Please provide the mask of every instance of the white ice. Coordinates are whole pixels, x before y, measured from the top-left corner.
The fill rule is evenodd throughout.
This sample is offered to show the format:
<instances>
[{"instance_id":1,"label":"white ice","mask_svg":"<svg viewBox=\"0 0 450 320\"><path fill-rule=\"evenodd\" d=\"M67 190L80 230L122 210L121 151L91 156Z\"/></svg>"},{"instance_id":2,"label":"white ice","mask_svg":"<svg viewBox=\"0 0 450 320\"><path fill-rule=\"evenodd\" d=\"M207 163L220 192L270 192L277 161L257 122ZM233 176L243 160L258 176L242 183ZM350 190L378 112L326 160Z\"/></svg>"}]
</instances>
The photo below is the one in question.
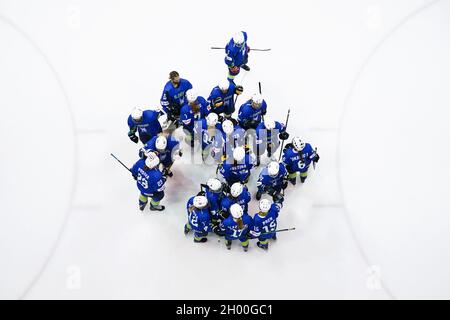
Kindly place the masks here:
<instances>
[{"instance_id":1,"label":"white ice","mask_svg":"<svg viewBox=\"0 0 450 320\"><path fill-rule=\"evenodd\" d=\"M450 68L450 1L401 0L287 1L96 1L66 0L20 1L4 0L0 2L0 255L0 298L13 299L57 298L220 299L377 299L450 298L450 152L449 148ZM130 166L137 158L137 146L128 140L126 118L133 106L156 107L169 72L176 69L205 97L226 72L222 51L209 50L209 46L223 46L235 30L247 30L251 48L273 48L270 52L251 52L249 66L253 69L238 76L246 91L237 104L244 102L261 81L270 114L282 122L291 107L290 136L298 135L318 147L321 160L304 185L289 188L278 227L297 227L296 231L282 233L267 253L259 250L253 240L249 252L243 253L236 242L231 252L213 235L205 245L197 245L183 235L186 200L197 192L199 184L215 174L215 168L181 163L174 165L174 178L168 181L165 213L141 213L137 207L138 192L130 175L108 155L112 151ZM253 178L249 188L256 190ZM251 214L257 206L253 200Z\"/></svg>"}]
</instances>

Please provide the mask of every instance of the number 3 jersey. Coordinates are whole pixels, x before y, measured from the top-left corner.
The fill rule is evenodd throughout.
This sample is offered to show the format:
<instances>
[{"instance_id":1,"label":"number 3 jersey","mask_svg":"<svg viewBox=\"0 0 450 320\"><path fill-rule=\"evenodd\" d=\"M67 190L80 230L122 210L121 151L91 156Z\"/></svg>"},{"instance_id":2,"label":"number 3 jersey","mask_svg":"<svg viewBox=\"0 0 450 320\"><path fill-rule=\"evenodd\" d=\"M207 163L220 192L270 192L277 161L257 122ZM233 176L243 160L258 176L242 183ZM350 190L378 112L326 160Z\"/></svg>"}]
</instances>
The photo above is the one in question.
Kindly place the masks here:
<instances>
[{"instance_id":1,"label":"number 3 jersey","mask_svg":"<svg viewBox=\"0 0 450 320\"><path fill-rule=\"evenodd\" d=\"M151 194L164 191L164 187L165 180L160 170L157 168L150 169L145 166L145 160L141 159L134 164L131 170L133 176L136 177L137 182L137 186L141 193L145 195L151 195Z\"/></svg>"}]
</instances>

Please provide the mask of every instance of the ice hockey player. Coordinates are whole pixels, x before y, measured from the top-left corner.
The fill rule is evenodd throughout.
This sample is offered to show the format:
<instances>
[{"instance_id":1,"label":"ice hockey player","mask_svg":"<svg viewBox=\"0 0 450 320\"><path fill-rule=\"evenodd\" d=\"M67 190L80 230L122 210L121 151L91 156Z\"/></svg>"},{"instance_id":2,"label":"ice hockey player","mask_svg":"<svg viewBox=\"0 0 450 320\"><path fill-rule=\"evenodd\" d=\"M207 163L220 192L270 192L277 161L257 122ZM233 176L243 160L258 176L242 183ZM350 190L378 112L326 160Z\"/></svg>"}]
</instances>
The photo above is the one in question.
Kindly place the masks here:
<instances>
[{"instance_id":1,"label":"ice hockey player","mask_svg":"<svg viewBox=\"0 0 450 320\"><path fill-rule=\"evenodd\" d=\"M164 119L158 111L150 110L145 110L145 111L140 108L134 108L128 118L127 121L129 129L128 136L132 142L138 143L140 139L143 144L145 144L152 138L162 132L162 128L160 122ZM139 138L136 136L136 132L138 132ZM161 116L161 120L158 118Z\"/></svg>"},{"instance_id":2,"label":"ice hockey player","mask_svg":"<svg viewBox=\"0 0 450 320\"><path fill-rule=\"evenodd\" d=\"M235 119L231 118L225 120L220 124L217 125L217 128L222 132L222 136L216 137L214 144L214 154L221 151L222 153L221 155L225 157L231 157L233 152L236 147L243 147L245 144L245 138L246 134L245 130L240 127ZM216 159L218 157L214 156Z\"/></svg>"},{"instance_id":3,"label":"ice hockey player","mask_svg":"<svg viewBox=\"0 0 450 320\"><path fill-rule=\"evenodd\" d=\"M243 91L243 87L240 85L235 85L233 81L229 81L228 79L223 79L217 86L213 88L208 99L212 107L211 111L219 115L223 115L227 118L231 117L235 110L234 95L240 95Z\"/></svg>"},{"instance_id":4,"label":"ice hockey player","mask_svg":"<svg viewBox=\"0 0 450 320\"><path fill-rule=\"evenodd\" d=\"M231 184L230 193L228 196L224 196L221 201L220 208L220 215L226 219L230 213L230 209L233 204L240 204L246 213L248 210L248 205L251 200L251 195L246 186L238 182L237 182L232 185Z\"/></svg>"},{"instance_id":5,"label":"ice hockey player","mask_svg":"<svg viewBox=\"0 0 450 320\"><path fill-rule=\"evenodd\" d=\"M267 103L263 98L261 94L257 93L252 96L252 98L240 106L238 114L238 121L240 126L245 130L254 129L256 130L257 126L261 123L263 117L267 112Z\"/></svg>"},{"instance_id":6,"label":"ice hockey player","mask_svg":"<svg viewBox=\"0 0 450 320\"><path fill-rule=\"evenodd\" d=\"M316 151L312 147L309 143L305 143L298 137L294 137L291 143L287 144L283 151L283 158L282 160L288 172L288 179L291 184L294 185L296 184L297 173L300 172L300 179L301 183L304 183L307 177L309 166L310 168L311 163L317 163L320 158Z\"/></svg>"},{"instance_id":7,"label":"ice hockey player","mask_svg":"<svg viewBox=\"0 0 450 320\"><path fill-rule=\"evenodd\" d=\"M244 147L236 147L233 152L233 157L228 157L218 166L218 170L226 182L230 186L234 183L239 182L245 184L247 183L249 179L251 174L251 170L253 169L255 160L251 154L246 153Z\"/></svg>"},{"instance_id":8,"label":"ice hockey player","mask_svg":"<svg viewBox=\"0 0 450 320\"><path fill-rule=\"evenodd\" d=\"M221 181L216 178L211 178L207 180L206 186L202 184L204 194L208 200L211 217L211 220L213 228L217 228L220 222L220 216L219 216L221 209L221 202L224 196L223 189L223 185Z\"/></svg>"},{"instance_id":9,"label":"ice hockey player","mask_svg":"<svg viewBox=\"0 0 450 320\"><path fill-rule=\"evenodd\" d=\"M267 199L262 199L259 203L259 212L253 216L254 226L250 233L252 237L257 237L259 241L257 242L257 246L262 249L267 250L269 246L269 239L276 240L277 219L282 206L282 204L278 203L273 203Z\"/></svg>"},{"instance_id":10,"label":"ice hockey player","mask_svg":"<svg viewBox=\"0 0 450 320\"><path fill-rule=\"evenodd\" d=\"M221 232L225 235L225 243L228 250L231 250L232 240L239 240L241 244L244 251L248 251L249 241L247 236L249 231L253 229L253 220L242 207L238 204L233 204L230 208L230 216L226 219L220 224L220 228Z\"/></svg>"},{"instance_id":11,"label":"ice hockey player","mask_svg":"<svg viewBox=\"0 0 450 320\"><path fill-rule=\"evenodd\" d=\"M257 182L257 188L256 199L260 201L262 194L266 193L273 197L273 202L283 203L284 199L281 193L287 186L287 172L284 164L272 161L261 171L259 178Z\"/></svg>"},{"instance_id":12,"label":"ice hockey player","mask_svg":"<svg viewBox=\"0 0 450 320\"><path fill-rule=\"evenodd\" d=\"M158 167L160 162L158 156L154 153L148 153L147 158L138 160L130 170L134 179L137 181L137 186L141 194L139 198L139 207L142 212L145 208L149 198L151 198L150 205L150 210L155 211L162 211L166 208L159 203L164 198L165 181L166 181Z\"/></svg>"},{"instance_id":13,"label":"ice hockey player","mask_svg":"<svg viewBox=\"0 0 450 320\"><path fill-rule=\"evenodd\" d=\"M218 120L218 114L211 112L206 117L194 122L194 135L195 139L201 141L202 147L202 158L204 162L207 156L211 154L212 143L214 142L216 138L221 139L221 135L222 135L221 131L217 128Z\"/></svg>"},{"instance_id":14,"label":"ice hockey player","mask_svg":"<svg viewBox=\"0 0 450 320\"><path fill-rule=\"evenodd\" d=\"M266 116L266 119L257 126L256 130L257 142L257 163L259 163L260 156L267 151L267 156L270 157L274 154L279 145L279 140L284 140L288 139L289 135L286 131L285 125L270 118Z\"/></svg>"},{"instance_id":15,"label":"ice hockey player","mask_svg":"<svg viewBox=\"0 0 450 320\"><path fill-rule=\"evenodd\" d=\"M250 71L250 69L247 65L248 59L248 54L250 50L249 46L247 44L247 33L243 31L238 31L228 43L225 48L226 55L225 62L229 69L228 79L233 80L239 73L241 68L247 71Z\"/></svg>"},{"instance_id":16,"label":"ice hockey player","mask_svg":"<svg viewBox=\"0 0 450 320\"><path fill-rule=\"evenodd\" d=\"M201 119L206 117L209 113L211 108L209 104L203 97L199 96L191 89L186 92L187 103L181 108L180 116L180 120L185 130L187 140L190 141L192 148L194 145L194 128L195 122Z\"/></svg>"},{"instance_id":17,"label":"ice hockey player","mask_svg":"<svg viewBox=\"0 0 450 320\"><path fill-rule=\"evenodd\" d=\"M172 177L173 173L170 170L176 158L182 157L182 150L181 152L179 141L174 138L173 136L169 135L167 137L163 135L159 135L154 137L141 148L139 154L142 159L146 158L146 154L150 152L157 154L163 167L162 173L166 177Z\"/></svg>"},{"instance_id":18,"label":"ice hockey player","mask_svg":"<svg viewBox=\"0 0 450 320\"><path fill-rule=\"evenodd\" d=\"M169 75L169 80L166 84L163 90L162 96L160 102L164 112L168 115L168 119L178 125L181 107L186 103L186 98L185 94L188 90L193 88L192 84L188 80L180 78L178 71L172 71Z\"/></svg>"},{"instance_id":19,"label":"ice hockey player","mask_svg":"<svg viewBox=\"0 0 450 320\"><path fill-rule=\"evenodd\" d=\"M203 243L207 241L207 236L210 230L211 217L207 197L200 195L189 198L186 208L187 206L188 221L184 227L184 232L186 236L191 230L194 231L194 243Z\"/></svg>"}]
</instances>

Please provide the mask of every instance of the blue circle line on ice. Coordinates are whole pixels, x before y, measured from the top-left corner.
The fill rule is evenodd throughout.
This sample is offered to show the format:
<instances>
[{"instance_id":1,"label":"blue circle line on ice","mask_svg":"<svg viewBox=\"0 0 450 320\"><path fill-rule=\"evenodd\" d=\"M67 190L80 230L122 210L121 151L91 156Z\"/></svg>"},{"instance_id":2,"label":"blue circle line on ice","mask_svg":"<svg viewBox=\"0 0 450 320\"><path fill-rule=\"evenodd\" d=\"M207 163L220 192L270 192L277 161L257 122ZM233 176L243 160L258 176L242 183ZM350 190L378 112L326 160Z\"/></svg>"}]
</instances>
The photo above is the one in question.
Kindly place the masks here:
<instances>
[{"instance_id":1,"label":"blue circle line on ice","mask_svg":"<svg viewBox=\"0 0 450 320\"><path fill-rule=\"evenodd\" d=\"M385 43L400 29L410 21L421 13L430 8L442 0L433 0L415 9L407 15L398 23L386 33L370 52L359 68L353 80L347 95L345 96L341 114L340 113L337 137L337 154L336 158L337 176L339 193L342 200L344 216L351 232L352 237L357 247L367 266L373 266L357 235L346 204L346 200L344 196L341 173L341 162L340 164L342 131L344 119L348 111L348 106L354 94L356 86L367 68L374 57ZM383 289L391 299L396 299L396 297L385 281L381 277L380 282Z\"/></svg>"},{"instance_id":2,"label":"blue circle line on ice","mask_svg":"<svg viewBox=\"0 0 450 320\"><path fill-rule=\"evenodd\" d=\"M51 62L49 58L33 39L22 29L10 19L0 14L0 21L2 21L9 26L20 36L30 44L34 50L42 59L51 72L64 98L66 107L69 115L73 138L74 162L74 166L72 169L72 177L71 188L69 198L69 202L59 231L58 232L57 237L51 248L49 253L45 259L43 264L39 269L37 273L26 287L22 294L17 298L21 299L25 299L27 295L41 277L55 253L59 243L66 229L71 211L72 211L73 201L77 183L78 161L78 147L76 129L75 120L69 97L64 85L56 69Z\"/></svg>"}]
</instances>

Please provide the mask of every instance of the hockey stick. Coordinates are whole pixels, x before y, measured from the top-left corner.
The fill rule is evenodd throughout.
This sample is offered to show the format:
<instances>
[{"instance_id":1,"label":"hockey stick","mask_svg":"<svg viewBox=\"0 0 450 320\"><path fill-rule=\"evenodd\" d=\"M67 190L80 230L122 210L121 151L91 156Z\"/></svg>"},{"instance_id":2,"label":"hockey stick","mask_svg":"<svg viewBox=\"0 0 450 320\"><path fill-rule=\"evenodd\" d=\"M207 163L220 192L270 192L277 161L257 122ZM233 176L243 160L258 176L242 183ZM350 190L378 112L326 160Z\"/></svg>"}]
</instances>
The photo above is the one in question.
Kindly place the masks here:
<instances>
[{"instance_id":1,"label":"hockey stick","mask_svg":"<svg viewBox=\"0 0 450 320\"><path fill-rule=\"evenodd\" d=\"M275 233L283 232L288 231L292 231L297 229L294 227L290 228L282 229L275 230L274 232L261 233L261 235L265 235Z\"/></svg>"},{"instance_id":2,"label":"hockey stick","mask_svg":"<svg viewBox=\"0 0 450 320\"><path fill-rule=\"evenodd\" d=\"M126 169L131 173L131 170L121 161L112 153L111 152L111 156L116 160Z\"/></svg>"},{"instance_id":3,"label":"hockey stick","mask_svg":"<svg viewBox=\"0 0 450 320\"><path fill-rule=\"evenodd\" d=\"M247 74L247 72L245 73L244 74L240 82L241 87ZM236 96L234 100L234 105L236 105L237 100L240 95L236 94Z\"/></svg>"},{"instance_id":4,"label":"hockey stick","mask_svg":"<svg viewBox=\"0 0 450 320\"><path fill-rule=\"evenodd\" d=\"M313 167L315 171L316 164L317 163L313 161ZM316 156L317 154L317 148L316 146L315 150Z\"/></svg>"},{"instance_id":5,"label":"hockey stick","mask_svg":"<svg viewBox=\"0 0 450 320\"><path fill-rule=\"evenodd\" d=\"M259 94L262 94L261 82L258 82L259 90ZM263 123L264 121L264 115L261 115L262 119Z\"/></svg>"},{"instance_id":6,"label":"hockey stick","mask_svg":"<svg viewBox=\"0 0 450 320\"><path fill-rule=\"evenodd\" d=\"M279 160L277 161L280 161L282 156L283 149L285 140L283 140L282 143L280 150ZM286 117L285 132L287 129L287 127L289 119L290 113L290 109L288 109L287 118Z\"/></svg>"},{"instance_id":7,"label":"hockey stick","mask_svg":"<svg viewBox=\"0 0 450 320\"><path fill-rule=\"evenodd\" d=\"M257 48L251 48L250 51L259 51L264 52L269 51L272 49L268 48L261 49ZM223 50L226 48L224 47L211 47L211 49L216 50Z\"/></svg>"}]
</instances>

